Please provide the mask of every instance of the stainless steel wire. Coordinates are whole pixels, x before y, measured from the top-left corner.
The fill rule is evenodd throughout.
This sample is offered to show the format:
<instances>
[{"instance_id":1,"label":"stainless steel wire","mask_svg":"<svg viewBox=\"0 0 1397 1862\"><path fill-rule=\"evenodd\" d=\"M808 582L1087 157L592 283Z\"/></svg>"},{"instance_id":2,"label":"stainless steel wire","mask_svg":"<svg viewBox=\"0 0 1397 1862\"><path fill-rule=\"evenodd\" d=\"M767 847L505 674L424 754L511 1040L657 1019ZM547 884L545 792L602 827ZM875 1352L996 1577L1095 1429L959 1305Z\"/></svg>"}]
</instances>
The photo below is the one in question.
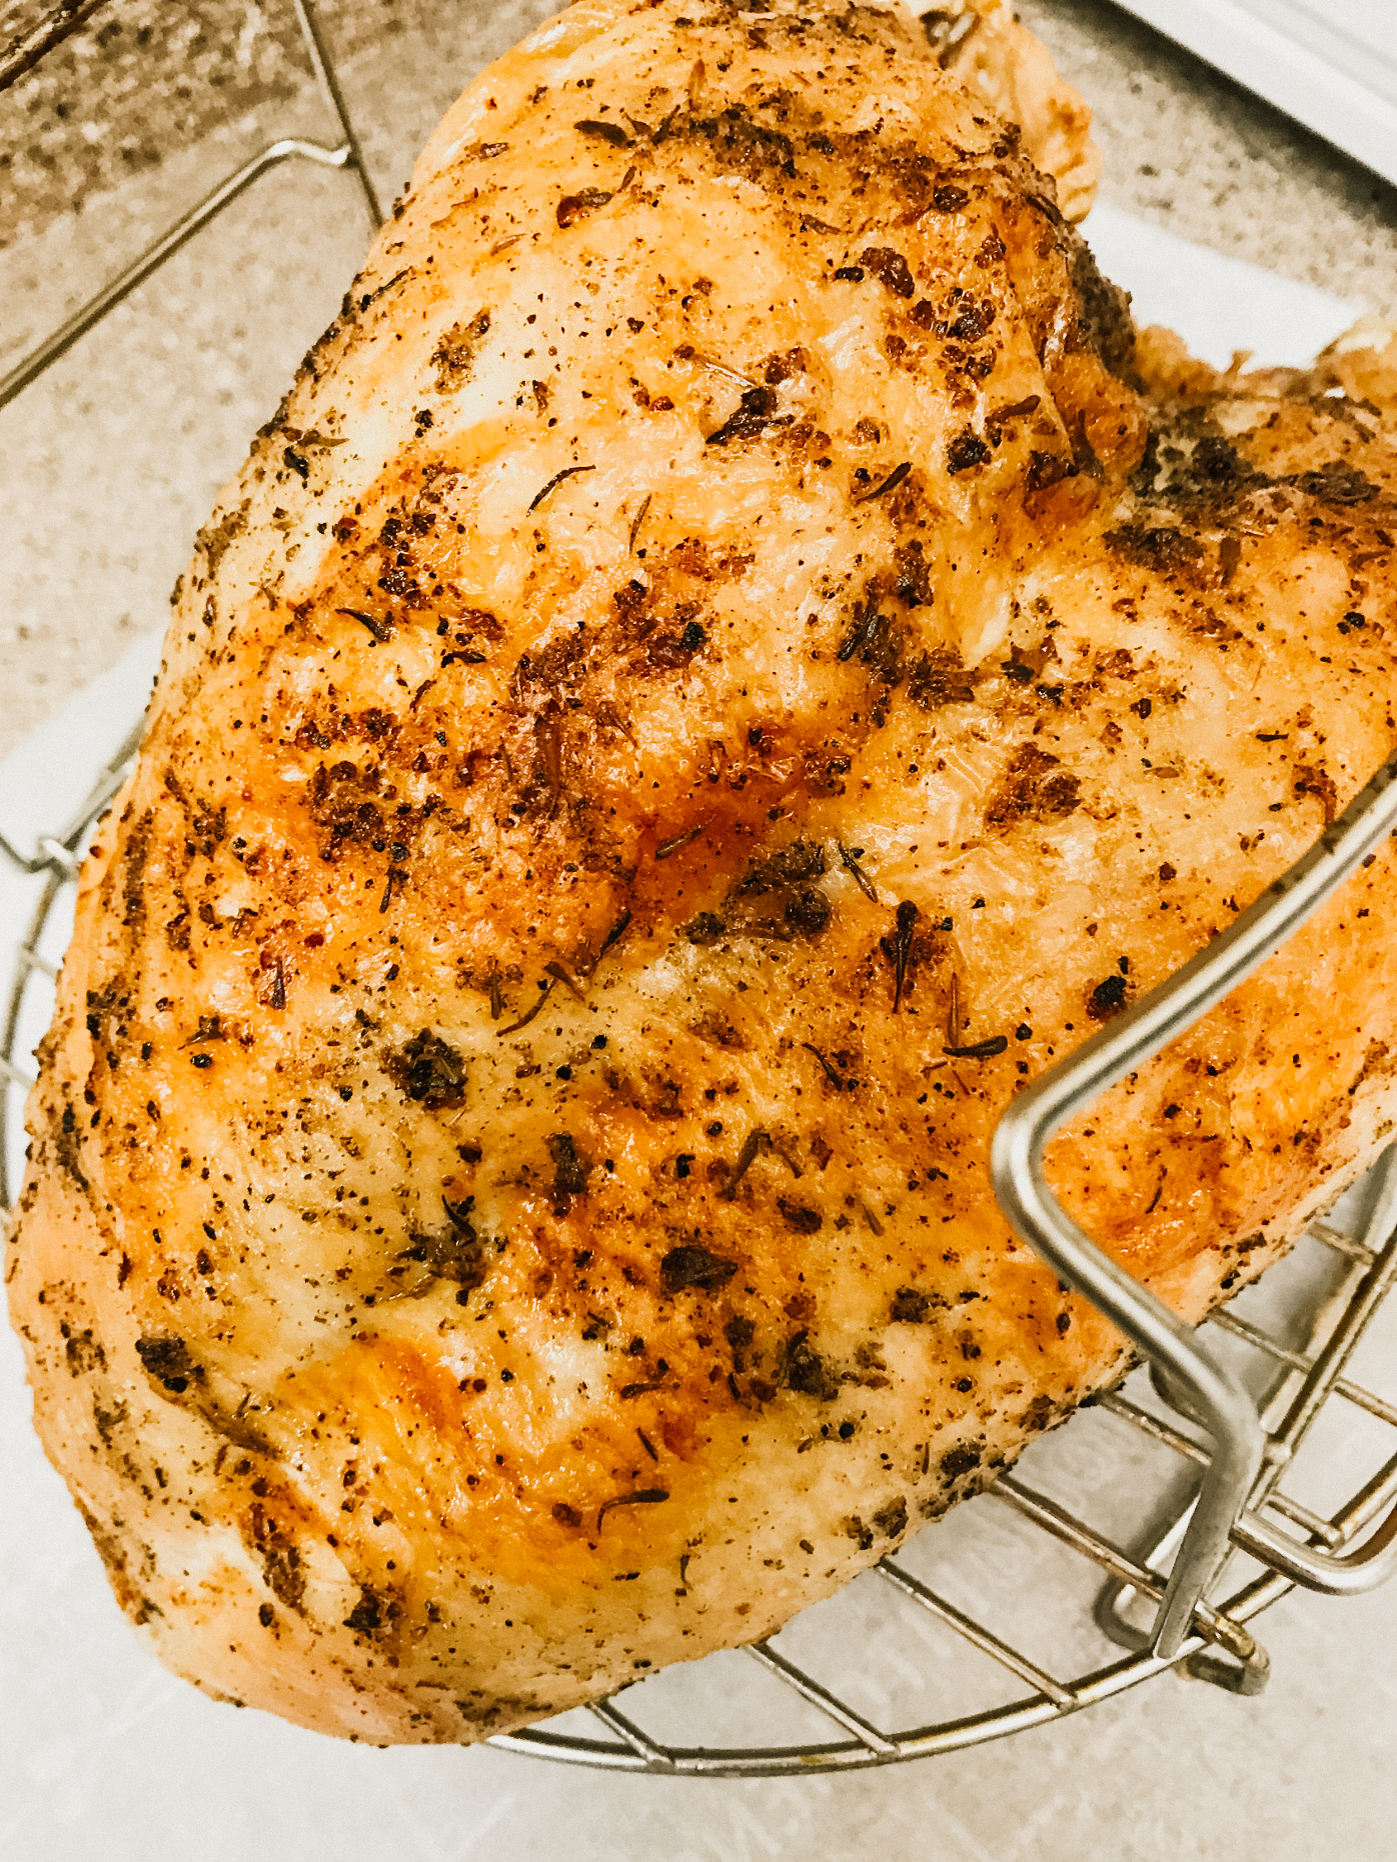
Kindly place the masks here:
<instances>
[{"instance_id":1,"label":"stainless steel wire","mask_svg":"<svg viewBox=\"0 0 1397 1862\"><path fill-rule=\"evenodd\" d=\"M1196 1674L1242 1694L1264 1686L1269 1661L1247 1625L1297 1584L1336 1593L1371 1587L1397 1564L1397 1451L1326 1518L1280 1490L1303 1440L1337 1401L1397 1434L1397 1409L1343 1373L1397 1276L1397 1150L1380 1163L1358 1232L1322 1221L1310 1232L1347 1271L1341 1298L1317 1305L1305 1351L1230 1313L1216 1315L1212 1329L1280 1366L1281 1385L1260 1409L1222 1357L1105 1257L1064 1215L1042 1178L1042 1151L1053 1130L1127 1071L1164 1047L1277 948L1397 822L1397 765L1388 765L1301 861L1189 965L1023 1094L1000 1125L994 1152L995 1189L1018 1232L1113 1319L1163 1375L1181 1412L1165 1417L1118 1391L1100 1403L1126 1439L1143 1436L1203 1482L1141 1556L1116 1545L1108 1533L1013 1473L968 1508L1009 1508L1028 1529L1106 1576L1094 1619L1129 1651L1123 1658L1064 1679L1017 1646L1012 1636L945 1598L898 1559L874 1567L892 1607L908 1607L952 1634L1029 1692L984 1709L944 1712L933 1722L888 1732L844 1698L851 1685L809 1673L771 1638L750 1647L751 1663L837 1727L842 1737L795 1744L676 1744L649 1734L631 1709L644 1712L644 1684L587 1710L602 1738L546 1723L491 1742L513 1752L615 1770L709 1776L763 1776L870 1767L955 1750L1078 1712L1183 1663ZM0 1208L10 1204L9 1170L21 1093L30 1082L18 1044L55 972L41 948L74 884L80 843L123 782L139 737L139 726L95 779L84 806L25 851L0 834L0 884L41 880L24 934L14 948L0 1040ZM383 218L355 128L310 0L292 0L315 79L343 137L335 146L293 138L275 140L223 181L0 381L0 406L22 391L259 177L281 162L302 159L355 172L373 225ZM1131 1625L1125 1612L1136 1597L1161 1605L1151 1636ZM1224 1582L1240 1549L1263 1567L1235 1588ZM54 8L53 25L86 15L87 6ZM1304 1539L1281 1532L1262 1512L1276 1514L1298 1527ZM1056 1624L1066 1642L1080 1623ZM1170 1574L1160 1565L1181 1544Z\"/></svg>"}]
</instances>

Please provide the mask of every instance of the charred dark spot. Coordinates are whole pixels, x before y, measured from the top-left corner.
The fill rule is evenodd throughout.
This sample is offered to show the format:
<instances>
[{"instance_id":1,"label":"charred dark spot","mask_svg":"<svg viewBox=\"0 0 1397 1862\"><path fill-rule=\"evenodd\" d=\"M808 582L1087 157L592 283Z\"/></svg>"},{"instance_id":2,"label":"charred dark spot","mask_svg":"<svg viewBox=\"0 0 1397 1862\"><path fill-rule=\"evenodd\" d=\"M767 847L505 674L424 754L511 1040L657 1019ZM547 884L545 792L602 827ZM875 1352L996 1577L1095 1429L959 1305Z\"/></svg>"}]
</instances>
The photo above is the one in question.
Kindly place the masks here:
<instances>
[{"instance_id":1,"label":"charred dark spot","mask_svg":"<svg viewBox=\"0 0 1397 1862\"><path fill-rule=\"evenodd\" d=\"M908 1513L905 1499L898 1497L888 1502L874 1514L871 1522L875 1532L879 1535L890 1539L899 1537L907 1529Z\"/></svg>"},{"instance_id":2,"label":"charred dark spot","mask_svg":"<svg viewBox=\"0 0 1397 1862\"><path fill-rule=\"evenodd\" d=\"M70 1374L76 1377L106 1366L106 1358L104 1347L94 1339L92 1328L86 1328L80 1333L74 1333L66 1324L63 1328L65 1339L65 1356Z\"/></svg>"},{"instance_id":3,"label":"charred dark spot","mask_svg":"<svg viewBox=\"0 0 1397 1862\"><path fill-rule=\"evenodd\" d=\"M468 1292L480 1286L487 1276L487 1244L479 1237L471 1219L474 1197L468 1197L457 1203L442 1200L449 1223L433 1233L414 1231L403 1258L426 1264L434 1277L449 1280Z\"/></svg>"},{"instance_id":4,"label":"charred dark spot","mask_svg":"<svg viewBox=\"0 0 1397 1862\"><path fill-rule=\"evenodd\" d=\"M1006 828L1028 819L1045 824L1068 818L1080 805L1080 779L1061 769L1059 759L1029 743L1020 746L1011 758L1000 784L989 800L985 816L986 826Z\"/></svg>"},{"instance_id":5,"label":"charred dark spot","mask_svg":"<svg viewBox=\"0 0 1397 1862\"><path fill-rule=\"evenodd\" d=\"M991 458L991 449L988 443L967 426L950 443L947 449L947 469L952 475L978 468Z\"/></svg>"},{"instance_id":6,"label":"charred dark spot","mask_svg":"<svg viewBox=\"0 0 1397 1862\"><path fill-rule=\"evenodd\" d=\"M383 1069L406 1097L430 1111L460 1107L465 1100L466 1062L462 1055L430 1030L424 1029L399 1050L384 1055Z\"/></svg>"},{"instance_id":7,"label":"charred dark spot","mask_svg":"<svg viewBox=\"0 0 1397 1862\"><path fill-rule=\"evenodd\" d=\"M798 1233L808 1235L818 1232L822 1226L822 1217L817 1210L794 1202L781 1196L778 1200L778 1208L785 1224Z\"/></svg>"},{"instance_id":8,"label":"charred dark spot","mask_svg":"<svg viewBox=\"0 0 1397 1862\"><path fill-rule=\"evenodd\" d=\"M787 1340L783 1353L784 1381L787 1387L825 1402L832 1401L838 1394L840 1385L837 1377L824 1360L808 1344L808 1330L803 1329Z\"/></svg>"},{"instance_id":9,"label":"charred dark spot","mask_svg":"<svg viewBox=\"0 0 1397 1862\"><path fill-rule=\"evenodd\" d=\"M923 653L909 668L907 688L909 698L923 710L932 711L949 704L971 702L974 697L974 679L954 648L939 647Z\"/></svg>"},{"instance_id":10,"label":"charred dark spot","mask_svg":"<svg viewBox=\"0 0 1397 1862\"><path fill-rule=\"evenodd\" d=\"M906 299L914 296L915 282L904 256L892 248L880 247L868 247L860 255L860 263L897 296Z\"/></svg>"},{"instance_id":11,"label":"charred dark spot","mask_svg":"<svg viewBox=\"0 0 1397 1862\"><path fill-rule=\"evenodd\" d=\"M941 1457L940 1470L945 1480L955 1480L969 1473L981 1465L982 1453L981 1448L973 1444L961 1444L951 1448Z\"/></svg>"},{"instance_id":12,"label":"charred dark spot","mask_svg":"<svg viewBox=\"0 0 1397 1862\"><path fill-rule=\"evenodd\" d=\"M1048 489L1058 483L1077 474L1077 466L1070 456L1035 449L1030 452L1028 468L1025 479L1026 491L1033 493Z\"/></svg>"},{"instance_id":13,"label":"charred dark spot","mask_svg":"<svg viewBox=\"0 0 1397 1862\"><path fill-rule=\"evenodd\" d=\"M1378 496L1380 489L1357 468L1342 461L1333 460L1316 469L1295 475L1281 482L1293 485L1304 493L1331 504L1345 506L1366 502Z\"/></svg>"},{"instance_id":14,"label":"charred dark spot","mask_svg":"<svg viewBox=\"0 0 1397 1862\"><path fill-rule=\"evenodd\" d=\"M293 1544L275 1544L263 1553L263 1569L266 1582L275 1595L290 1609L299 1611L303 1600L306 1580L300 1552Z\"/></svg>"},{"instance_id":15,"label":"charred dark spot","mask_svg":"<svg viewBox=\"0 0 1397 1862\"><path fill-rule=\"evenodd\" d=\"M763 385L743 391L738 408L727 421L707 437L706 446L720 446L758 435L772 427L791 424L792 416L777 415L778 399L774 390Z\"/></svg>"},{"instance_id":16,"label":"charred dark spot","mask_svg":"<svg viewBox=\"0 0 1397 1862\"><path fill-rule=\"evenodd\" d=\"M572 1136L566 1133L557 1133L548 1138L548 1147L554 1166L553 1194L556 1214L566 1214L573 1197L586 1194L590 1163L579 1151Z\"/></svg>"},{"instance_id":17,"label":"charred dark spot","mask_svg":"<svg viewBox=\"0 0 1397 1862\"><path fill-rule=\"evenodd\" d=\"M1119 378L1128 379L1132 373L1135 353L1135 328L1130 313L1130 295L1106 279L1100 271L1087 244L1075 230L1065 230L1071 249L1071 278L1081 304L1082 322L1090 341L1106 368Z\"/></svg>"},{"instance_id":18,"label":"charred dark spot","mask_svg":"<svg viewBox=\"0 0 1397 1862\"><path fill-rule=\"evenodd\" d=\"M374 1634L380 1631L384 1625L384 1606L382 1600L366 1587L361 1587L361 1598L344 1622L344 1626L360 1634Z\"/></svg>"},{"instance_id":19,"label":"charred dark spot","mask_svg":"<svg viewBox=\"0 0 1397 1862\"><path fill-rule=\"evenodd\" d=\"M704 912L680 928L681 934L692 944L702 947L711 947L727 935L728 928L725 921L712 912Z\"/></svg>"},{"instance_id":20,"label":"charred dark spot","mask_svg":"<svg viewBox=\"0 0 1397 1862\"><path fill-rule=\"evenodd\" d=\"M720 171L734 172L760 184L770 186L778 176L795 179L794 146L789 137L758 122L748 110L738 105L730 105L719 115L707 118L691 118L679 131L687 140L705 143L711 158Z\"/></svg>"},{"instance_id":21,"label":"charred dark spot","mask_svg":"<svg viewBox=\"0 0 1397 1862\"><path fill-rule=\"evenodd\" d=\"M892 1302L889 1316L892 1323L919 1324L929 1323L934 1309L945 1304L940 1296L912 1287L903 1287L898 1289Z\"/></svg>"},{"instance_id":22,"label":"charred dark spot","mask_svg":"<svg viewBox=\"0 0 1397 1862\"><path fill-rule=\"evenodd\" d=\"M915 538L898 547L894 554L895 574L894 591L898 599L911 608L932 604L936 591L936 579L931 564L926 561L922 541Z\"/></svg>"},{"instance_id":23,"label":"charred dark spot","mask_svg":"<svg viewBox=\"0 0 1397 1862\"><path fill-rule=\"evenodd\" d=\"M805 887L786 903L783 915L785 924L797 935L811 938L820 934L828 924L832 910L829 900L817 887Z\"/></svg>"},{"instance_id":24,"label":"charred dark spot","mask_svg":"<svg viewBox=\"0 0 1397 1862\"><path fill-rule=\"evenodd\" d=\"M151 1336L138 1339L136 1349L145 1371L172 1394L183 1395L192 1381L203 1381L204 1371L192 1359L185 1341L173 1336Z\"/></svg>"},{"instance_id":25,"label":"charred dark spot","mask_svg":"<svg viewBox=\"0 0 1397 1862\"><path fill-rule=\"evenodd\" d=\"M1312 796L1320 801L1326 826L1334 820L1338 811L1338 794L1336 784L1322 765L1309 765L1297 764L1294 771L1294 793L1298 796Z\"/></svg>"},{"instance_id":26,"label":"charred dark spot","mask_svg":"<svg viewBox=\"0 0 1397 1862\"><path fill-rule=\"evenodd\" d=\"M1162 575L1178 574L1191 568L1201 561L1205 552L1197 541L1177 528L1166 526L1145 527L1137 525L1126 525L1105 533L1104 541L1115 553L1134 565Z\"/></svg>"},{"instance_id":27,"label":"charred dark spot","mask_svg":"<svg viewBox=\"0 0 1397 1862\"><path fill-rule=\"evenodd\" d=\"M60 1165L66 1171L83 1192L89 1191L89 1183L81 1167L80 1154L82 1135L77 1128L77 1116L72 1105L66 1105L56 1128L50 1128L55 1151Z\"/></svg>"},{"instance_id":28,"label":"charred dark spot","mask_svg":"<svg viewBox=\"0 0 1397 1862\"><path fill-rule=\"evenodd\" d=\"M666 1291L672 1294L688 1288L711 1291L723 1286L737 1270L736 1264L696 1245L683 1245L670 1250L663 1258L660 1265L662 1282Z\"/></svg>"},{"instance_id":29,"label":"charred dark spot","mask_svg":"<svg viewBox=\"0 0 1397 1862\"><path fill-rule=\"evenodd\" d=\"M559 201L556 211L557 224L563 228L569 227L579 219L607 205L613 198L612 192L596 188L584 188L577 193L563 196Z\"/></svg>"},{"instance_id":30,"label":"charred dark spot","mask_svg":"<svg viewBox=\"0 0 1397 1862\"><path fill-rule=\"evenodd\" d=\"M1123 1011L1126 1005L1127 987L1124 976L1116 972L1100 982L1089 992L1087 1000L1087 1012L1093 1020L1104 1022Z\"/></svg>"}]
</instances>

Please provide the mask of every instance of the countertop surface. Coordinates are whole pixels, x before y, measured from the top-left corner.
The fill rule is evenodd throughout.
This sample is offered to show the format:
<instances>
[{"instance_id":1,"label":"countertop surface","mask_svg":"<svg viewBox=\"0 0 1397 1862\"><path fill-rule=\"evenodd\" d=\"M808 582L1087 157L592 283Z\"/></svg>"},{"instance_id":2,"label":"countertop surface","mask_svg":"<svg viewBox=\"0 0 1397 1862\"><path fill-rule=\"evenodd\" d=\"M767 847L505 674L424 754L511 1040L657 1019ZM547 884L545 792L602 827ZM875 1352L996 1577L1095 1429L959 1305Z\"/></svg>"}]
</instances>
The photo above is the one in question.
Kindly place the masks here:
<instances>
[{"instance_id":1,"label":"countertop surface","mask_svg":"<svg viewBox=\"0 0 1397 1862\"><path fill-rule=\"evenodd\" d=\"M512 1862L560 1845L577 1862L818 1857L823 1862L923 1855L937 1862L1265 1862L1396 1859L1388 1754L1397 1738L1397 1587L1351 1603L1293 1595L1260 1622L1275 1672L1267 1693L1247 1701L1175 1676L1017 1739L886 1772L733 1783L608 1777L559 1769L493 1751L351 1749L202 1699L140 1653L107 1593L84 1529L30 1434L15 1342L4 1333L0 1355L0 1850L10 1862L168 1862L395 1857ZM48 758L83 755L98 712L136 710L170 588L213 496L337 303L369 239L365 205L352 177L293 161L271 172L0 416L0 691L0 758L48 720ZM1097 241L1149 315L1178 318L1201 348L1251 347L1297 363L1362 310L1397 315L1397 192L1101 0L1023 0L1021 11L1093 104L1107 169ZM280 133L336 139L284 0L112 0L0 102L0 373L265 140ZM392 199L437 117L475 70L553 9L543 0L322 0L319 10L381 196ZM0 763L0 809L43 782L34 749ZM0 13L0 38L42 7L23 0ZM88 711L64 709L103 673Z\"/></svg>"}]
</instances>

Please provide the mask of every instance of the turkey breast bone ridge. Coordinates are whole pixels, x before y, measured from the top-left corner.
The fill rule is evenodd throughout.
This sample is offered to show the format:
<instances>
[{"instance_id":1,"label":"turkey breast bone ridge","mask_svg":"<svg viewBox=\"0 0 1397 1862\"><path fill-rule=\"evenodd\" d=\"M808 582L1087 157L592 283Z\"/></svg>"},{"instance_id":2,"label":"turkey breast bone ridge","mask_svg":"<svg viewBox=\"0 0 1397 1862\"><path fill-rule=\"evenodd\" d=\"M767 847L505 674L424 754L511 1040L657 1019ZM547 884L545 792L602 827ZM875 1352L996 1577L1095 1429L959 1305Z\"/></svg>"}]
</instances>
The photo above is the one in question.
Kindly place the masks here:
<instances>
[{"instance_id":1,"label":"turkey breast bone ridge","mask_svg":"<svg viewBox=\"0 0 1397 1862\"><path fill-rule=\"evenodd\" d=\"M370 1742L470 1741L600 1696L664 1664L764 1635L969 1493L1124 1365L1120 1340L1007 1234L985 1175L993 1123L1016 1089L1203 944L1299 854L1391 746L1391 362L1369 353L1360 389L1214 375L1131 324L1016 138L900 13L848 6L751 13L578 4L473 84L439 130L360 278L204 532L182 586L139 766L95 840L29 1118L35 1141L7 1270L44 1444L83 1508L121 1604L162 1659L210 1693ZM1390 876L1387 852L1260 976L1056 1142L1053 1182L1090 1229L1190 1318L1261 1268L1372 1154L1391 1114L1397 950L1369 909Z\"/></svg>"}]
</instances>

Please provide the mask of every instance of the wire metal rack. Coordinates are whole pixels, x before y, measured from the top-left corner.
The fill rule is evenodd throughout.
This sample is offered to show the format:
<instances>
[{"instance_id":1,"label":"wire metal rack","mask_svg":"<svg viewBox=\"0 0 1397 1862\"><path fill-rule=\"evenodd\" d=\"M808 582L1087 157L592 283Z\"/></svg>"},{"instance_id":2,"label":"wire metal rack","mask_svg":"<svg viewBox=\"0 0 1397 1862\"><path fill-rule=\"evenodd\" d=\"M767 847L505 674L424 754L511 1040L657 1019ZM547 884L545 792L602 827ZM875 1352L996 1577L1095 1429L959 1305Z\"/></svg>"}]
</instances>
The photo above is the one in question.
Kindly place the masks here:
<instances>
[{"instance_id":1,"label":"wire metal rack","mask_svg":"<svg viewBox=\"0 0 1397 1862\"><path fill-rule=\"evenodd\" d=\"M1017 1232L1128 1334L1145 1368L1062 1431L1063 1442L1093 1427L1094 1478L1068 1502L1055 1492L1052 1444L1038 1444L985 1494L957 1509L949 1559L932 1529L772 1638L638 1684L618 1697L492 1742L505 1750L614 1770L689 1775L767 1775L868 1767L943 1753L1038 1726L1106 1700L1173 1668L1246 1696L1264 1688L1270 1664L1250 1625L1294 1587L1350 1595L1381 1582L1397 1563L1397 1407L1347 1373L1397 1274L1397 1146L1265 1281L1260 1318L1242 1302L1190 1332L1074 1228L1048 1190L1040 1160L1051 1133L1123 1075L1169 1043L1270 955L1397 825L1397 764L1386 766L1303 859L1190 964L1033 1085L1000 1124L993 1163L996 1192ZM0 1037L0 1210L10 1207L28 1075L25 1050L47 1023L83 842L122 784L140 740L138 723L71 817L22 848L0 834L0 890L27 888L28 923L12 950ZM276 138L225 179L0 381L0 406L13 399L267 170L304 159L353 174L374 228L383 214L311 0L292 0L309 66L342 139L336 144ZM732 1661L778 1682L826 1734L784 1741L768 1698L746 1743L689 1743L717 1702L732 1705ZM68 0L41 13L0 62L2 88L109 0ZM899 1731L867 1705L867 1669L891 1638L913 1680ZM1113 1500L1131 1485L1148 1524L1134 1550L1123 1547ZM1090 1580L1037 1590L1035 1572L1055 1558ZM1298 1479L1303 1450L1318 1443L1321 1501ZM836 1633L810 1636L804 1626L833 1610ZM979 1657L973 1686L953 1650ZM703 1676L726 1661L717 1691ZM1004 1567L997 1595L984 1574Z\"/></svg>"}]
</instances>

